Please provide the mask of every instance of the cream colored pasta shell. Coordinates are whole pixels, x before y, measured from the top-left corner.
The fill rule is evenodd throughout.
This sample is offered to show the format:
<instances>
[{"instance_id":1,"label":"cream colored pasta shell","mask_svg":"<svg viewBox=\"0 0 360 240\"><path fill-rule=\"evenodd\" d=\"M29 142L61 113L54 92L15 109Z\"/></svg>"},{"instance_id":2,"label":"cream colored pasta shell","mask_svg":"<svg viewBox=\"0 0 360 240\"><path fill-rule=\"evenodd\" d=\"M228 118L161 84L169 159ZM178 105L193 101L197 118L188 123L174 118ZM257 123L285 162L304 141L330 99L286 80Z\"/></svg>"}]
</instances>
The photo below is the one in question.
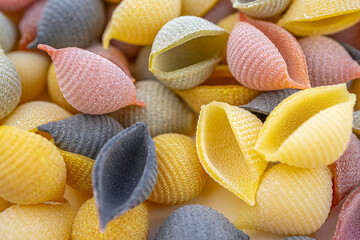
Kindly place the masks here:
<instances>
[{"instance_id":1,"label":"cream colored pasta shell","mask_svg":"<svg viewBox=\"0 0 360 240\"><path fill-rule=\"evenodd\" d=\"M15 43L17 36L17 30L15 24L9 19L1 12L0 13L0 47L6 52L10 51Z\"/></svg>"},{"instance_id":2,"label":"cream colored pasta shell","mask_svg":"<svg viewBox=\"0 0 360 240\"><path fill-rule=\"evenodd\" d=\"M151 51L151 46L147 46L142 48L139 52L135 61L132 67L132 72L134 76L137 81L144 80L157 80L157 79L153 74L153 73L149 71L149 58Z\"/></svg>"},{"instance_id":3,"label":"cream colored pasta shell","mask_svg":"<svg viewBox=\"0 0 360 240\"><path fill-rule=\"evenodd\" d=\"M233 7L236 8L250 16L258 18L269 18L277 15L285 11L292 1L293 0L250 0L252 1L246 0L238 0L234 2Z\"/></svg>"}]
</instances>

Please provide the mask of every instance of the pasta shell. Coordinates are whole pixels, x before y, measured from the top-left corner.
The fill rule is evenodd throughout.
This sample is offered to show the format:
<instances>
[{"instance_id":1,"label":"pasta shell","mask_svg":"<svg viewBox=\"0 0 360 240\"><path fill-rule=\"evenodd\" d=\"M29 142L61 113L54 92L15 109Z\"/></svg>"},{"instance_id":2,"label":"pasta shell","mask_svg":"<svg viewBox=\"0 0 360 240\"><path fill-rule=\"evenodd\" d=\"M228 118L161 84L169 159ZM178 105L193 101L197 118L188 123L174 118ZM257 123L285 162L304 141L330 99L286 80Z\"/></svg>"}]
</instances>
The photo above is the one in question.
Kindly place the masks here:
<instances>
[{"instance_id":1,"label":"pasta shell","mask_svg":"<svg viewBox=\"0 0 360 240\"><path fill-rule=\"evenodd\" d=\"M157 80L157 79L153 74L153 73L149 71L149 59L151 51L151 47L149 46L145 47L143 47L139 52L136 59L135 63L134 63L132 71L134 76L136 80L140 81L141 80Z\"/></svg>"},{"instance_id":2,"label":"pasta shell","mask_svg":"<svg viewBox=\"0 0 360 240\"><path fill-rule=\"evenodd\" d=\"M315 35L330 34L338 32L352 26L360 20L360 2L356 0L345 0L341 1L331 0L318 1L308 0L294 0L285 14L279 21L277 24L285 28L295 35L304 36Z\"/></svg>"},{"instance_id":3,"label":"pasta shell","mask_svg":"<svg viewBox=\"0 0 360 240\"><path fill-rule=\"evenodd\" d=\"M182 204L188 202L197 196L203 189L206 183L206 174L199 161L196 150L196 145L194 140L187 136L179 134L164 134L158 136L153 139L155 143L159 171L156 184L151 194L148 199L150 201L163 204Z\"/></svg>"},{"instance_id":4,"label":"pasta shell","mask_svg":"<svg viewBox=\"0 0 360 240\"><path fill-rule=\"evenodd\" d=\"M71 239L74 240L82 240L105 239L123 239L146 240L148 236L149 228L149 212L147 208L144 203L135 208L130 210L125 214L119 218L115 219L109 223L106 229L103 233L100 231L98 218L94 198L92 198L84 203L76 215L74 221L72 228Z\"/></svg>"},{"instance_id":5,"label":"pasta shell","mask_svg":"<svg viewBox=\"0 0 360 240\"><path fill-rule=\"evenodd\" d=\"M230 36L227 47L227 60L229 64L229 69L237 80L243 85L252 89L269 91L270 90L277 90L287 88L292 88L305 89L310 87L305 58L300 46L296 39L284 29L272 23L247 18L244 14L240 14L240 22L236 24Z\"/></svg>"},{"instance_id":6,"label":"pasta shell","mask_svg":"<svg viewBox=\"0 0 360 240\"><path fill-rule=\"evenodd\" d=\"M281 239L284 240L315 240L315 238L313 238L305 236L290 236L292 237L288 237Z\"/></svg>"},{"instance_id":7,"label":"pasta shell","mask_svg":"<svg viewBox=\"0 0 360 240\"><path fill-rule=\"evenodd\" d=\"M208 20L214 23L216 23L230 14L237 12L236 9L233 8L232 3L228 0L218 0L214 7L203 16L203 18Z\"/></svg>"},{"instance_id":8,"label":"pasta shell","mask_svg":"<svg viewBox=\"0 0 360 240\"><path fill-rule=\"evenodd\" d=\"M258 190L256 196L256 205L252 207L244 203L241 204L241 209L239 215L235 221L235 226L240 229L254 229L278 234L293 235L307 235L316 231L325 221L330 210L332 195L332 188L331 173L327 167L323 167L311 169L299 168L283 164L278 164L264 173Z\"/></svg>"},{"instance_id":9,"label":"pasta shell","mask_svg":"<svg viewBox=\"0 0 360 240\"><path fill-rule=\"evenodd\" d=\"M353 125L353 132L356 134L360 135L360 111L355 111L353 115L353 120L354 118Z\"/></svg>"},{"instance_id":10,"label":"pasta shell","mask_svg":"<svg viewBox=\"0 0 360 240\"><path fill-rule=\"evenodd\" d=\"M261 154L268 161L273 162L277 161L299 167L312 168L329 165L338 159L344 152L350 140L353 109L355 102L355 95L349 94L345 84L314 88L302 91L292 95L279 104L271 113L268 117L261 131L255 146L255 150Z\"/></svg>"},{"instance_id":11,"label":"pasta shell","mask_svg":"<svg viewBox=\"0 0 360 240\"><path fill-rule=\"evenodd\" d=\"M237 15L240 15L236 12L220 20L217 24L220 27L224 29L229 32L231 32L235 25L238 20L239 16Z\"/></svg>"},{"instance_id":12,"label":"pasta shell","mask_svg":"<svg viewBox=\"0 0 360 240\"><path fill-rule=\"evenodd\" d=\"M12 127L1 126L0 129L0 196L11 202L21 204L35 204L58 199L63 195L65 189L66 177L66 170L64 161L57 149L48 141L39 135Z\"/></svg>"},{"instance_id":13,"label":"pasta shell","mask_svg":"<svg viewBox=\"0 0 360 240\"><path fill-rule=\"evenodd\" d=\"M220 239L250 240L249 236L238 229L222 214L215 210L209 207L200 205L188 205L174 211L164 222L160 228L154 240L181 239L213 240Z\"/></svg>"},{"instance_id":14,"label":"pasta shell","mask_svg":"<svg viewBox=\"0 0 360 240\"><path fill-rule=\"evenodd\" d=\"M348 91L355 94L357 98L356 99L356 103L354 109L354 111L356 111L360 110L360 79L357 79L350 82L350 87L348 87Z\"/></svg>"},{"instance_id":15,"label":"pasta shell","mask_svg":"<svg viewBox=\"0 0 360 240\"><path fill-rule=\"evenodd\" d=\"M135 106L130 106L119 110L109 115L116 119L125 127L129 127L140 121L148 125L150 134L154 137L163 133L189 133L193 132L196 119L194 115L178 97L169 89L157 81L153 80L146 80L135 83L137 96L139 100L146 102L146 107L142 108Z\"/></svg>"},{"instance_id":16,"label":"pasta shell","mask_svg":"<svg viewBox=\"0 0 360 240\"><path fill-rule=\"evenodd\" d=\"M76 48L67 48L58 50L46 45L39 45L39 49L46 51L51 57L54 63L56 74L61 91L65 99L76 109L81 112L85 113L98 115L112 112L128 105L135 104L141 106L146 105L136 99L136 93L134 84L124 72L114 64L108 60L98 55L82 49Z\"/></svg>"},{"instance_id":17,"label":"pasta shell","mask_svg":"<svg viewBox=\"0 0 360 240\"><path fill-rule=\"evenodd\" d=\"M67 240L70 238L72 223L76 213L70 206L68 202L65 204L58 204L54 205L48 204L42 204L30 206L22 206L16 205L9 208L0 214L0 230L2 239L29 239L46 240L50 239Z\"/></svg>"},{"instance_id":18,"label":"pasta shell","mask_svg":"<svg viewBox=\"0 0 360 240\"><path fill-rule=\"evenodd\" d=\"M130 62L134 61L137 55L141 48L141 46L137 46L135 45L129 44L115 40L111 40L111 45L112 45L119 49L126 57Z\"/></svg>"},{"instance_id":19,"label":"pasta shell","mask_svg":"<svg viewBox=\"0 0 360 240\"><path fill-rule=\"evenodd\" d=\"M233 5L234 8L238 9L242 12L243 12L252 17L259 18L268 18L273 17L285 11L292 1L293 0L249 0L236 0Z\"/></svg>"},{"instance_id":20,"label":"pasta shell","mask_svg":"<svg viewBox=\"0 0 360 240\"><path fill-rule=\"evenodd\" d=\"M49 45L55 48L76 47L85 47L89 45L101 35L106 21L106 16L104 4L101 0L60 0L62 1L54 0L48 0L42 15L38 24L36 39L28 45L28 48L35 49L37 48L38 44L44 44Z\"/></svg>"},{"instance_id":21,"label":"pasta shell","mask_svg":"<svg viewBox=\"0 0 360 240\"><path fill-rule=\"evenodd\" d=\"M37 127L38 131L46 132L50 134L54 140L56 146L65 151L66 151L78 154L91 158L96 158L99 153L106 142L123 130L123 127L114 119L105 115L97 115L77 114L77 115L61 120L48 123Z\"/></svg>"},{"instance_id":22,"label":"pasta shell","mask_svg":"<svg viewBox=\"0 0 360 240\"><path fill-rule=\"evenodd\" d=\"M1 88L0 95L0 120L9 115L17 105L19 103L22 89L21 82L19 75L15 67L10 60L4 53L0 45L0 90ZM0 13L0 19L1 17L1 11ZM2 26L0 23L0 27Z\"/></svg>"},{"instance_id":23,"label":"pasta shell","mask_svg":"<svg viewBox=\"0 0 360 240\"><path fill-rule=\"evenodd\" d=\"M346 50L355 61L359 64L360 64L360 51L357 49L348 44L341 42L339 42Z\"/></svg>"},{"instance_id":24,"label":"pasta shell","mask_svg":"<svg viewBox=\"0 0 360 240\"><path fill-rule=\"evenodd\" d=\"M7 208L11 206L11 203L0 197L0 213Z\"/></svg>"},{"instance_id":25,"label":"pasta shell","mask_svg":"<svg viewBox=\"0 0 360 240\"><path fill-rule=\"evenodd\" d=\"M211 74L214 68L221 59L221 54L226 44L228 37L228 33L224 30L216 25L204 19L193 16L183 16L174 19L165 24L157 34L153 44L149 62L149 69L159 80L170 88L179 89L187 89L198 85L205 81Z\"/></svg>"},{"instance_id":26,"label":"pasta shell","mask_svg":"<svg viewBox=\"0 0 360 240\"><path fill-rule=\"evenodd\" d=\"M182 0L181 16L182 15L187 15L202 16L207 12L213 7L214 7L219 0Z\"/></svg>"},{"instance_id":27,"label":"pasta shell","mask_svg":"<svg viewBox=\"0 0 360 240\"><path fill-rule=\"evenodd\" d=\"M103 35L103 44L104 48L108 48L110 40L113 39L119 40L130 44L139 45L148 45L152 43L157 33L163 25L172 19L180 16L181 6L181 0L124 0L115 9Z\"/></svg>"},{"instance_id":28,"label":"pasta shell","mask_svg":"<svg viewBox=\"0 0 360 240\"><path fill-rule=\"evenodd\" d=\"M354 47L359 50L360 50L360 42L357 40L360 39L360 22L353 26L354 27L347 28L343 31L330 35L330 37L340 42L342 42L350 45Z\"/></svg>"},{"instance_id":29,"label":"pasta shell","mask_svg":"<svg viewBox=\"0 0 360 240\"><path fill-rule=\"evenodd\" d=\"M0 47L6 52L10 51L13 47L15 43L17 36L17 30L15 24L9 19L1 12L0 13Z\"/></svg>"},{"instance_id":30,"label":"pasta shell","mask_svg":"<svg viewBox=\"0 0 360 240\"><path fill-rule=\"evenodd\" d=\"M222 85L240 85L240 84L233 76L230 71L228 67L228 65L222 64L218 65L217 65L214 70L210 76L206 81L201 84L202 86L215 85L215 86Z\"/></svg>"},{"instance_id":31,"label":"pasta shell","mask_svg":"<svg viewBox=\"0 0 360 240\"><path fill-rule=\"evenodd\" d=\"M322 36L315 36L301 39L299 42L305 55L311 84L312 87L331 85L349 82L349 81L360 77L360 67L358 63L354 61L345 49L336 41L330 38Z\"/></svg>"},{"instance_id":32,"label":"pasta shell","mask_svg":"<svg viewBox=\"0 0 360 240\"><path fill-rule=\"evenodd\" d=\"M11 12L20 10L24 9L30 5L37 0L0 0L0 10L2 11L6 11Z\"/></svg>"},{"instance_id":33,"label":"pasta shell","mask_svg":"<svg viewBox=\"0 0 360 240\"><path fill-rule=\"evenodd\" d=\"M54 121L56 121L73 116L69 112L55 104L50 102L40 101L29 102L18 106L14 110L9 116L2 121L2 125L7 126L11 126L19 128L28 131L37 131L37 127L44 124Z\"/></svg>"},{"instance_id":34,"label":"pasta shell","mask_svg":"<svg viewBox=\"0 0 360 240\"><path fill-rule=\"evenodd\" d=\"M206 172L216 181L237 196L244 200L248 204L255 205L255 196L261 176L266 168L267 162L258 154L253 149L258 135L262 126L262 122L249 112L243 109L223 103L214 102L202 107L198 123L196 137L197 152L201 163Z\"/></svg>"},{"instance_id":35,"label":"pasta shell","mask_svg":"<svg viewBox=\"0 0 360 240\"><path fill-rule=\"evenodd\" d=\"M152 191L155 185L158 172L158 167L155 146L146 126L144 123L139 122L119 133L106 143L96 159L93 170L93 178L94 194L99 215L100 227L103 231L110 221L124 214L129 210L139 205L146 200Z\"/></svg>"}]
</instances>

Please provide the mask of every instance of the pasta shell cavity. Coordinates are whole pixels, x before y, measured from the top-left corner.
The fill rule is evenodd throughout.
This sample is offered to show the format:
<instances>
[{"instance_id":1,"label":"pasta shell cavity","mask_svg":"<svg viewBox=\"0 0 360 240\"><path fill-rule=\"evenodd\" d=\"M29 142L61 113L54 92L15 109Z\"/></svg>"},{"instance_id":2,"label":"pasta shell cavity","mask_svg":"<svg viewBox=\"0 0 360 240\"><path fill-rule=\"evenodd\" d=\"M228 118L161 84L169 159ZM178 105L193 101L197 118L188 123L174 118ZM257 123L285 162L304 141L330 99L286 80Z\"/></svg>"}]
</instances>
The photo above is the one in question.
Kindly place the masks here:
<instances>
[{"instance_id":1,"label":"pasta shell cavity","mask_svg":"<svg viewBox=\"0 0 360 240\"><path fill-rule=\"evenodd\" d=\"M187 89L198 85L205 81L211 74L214 68L221 59L222 49L225 48L228 37L228 33L224 30L216 25L204 19L193 16L183 16L172 20L162 27L156 36L153 44L149 62L149 69L159 80L170 88L179 89Z\"/></svg>"},{"instance_id":2,"label":"pasta shell cavity","mask_svg":"<svg viewBox=\"0 0 360 240\"><path fill-rule=\"evenodd\" d=\"M332 163L338 159L344 152L350 140L352 122L353 107L355 103L355 95L348 92L345 84L314 88L302 91L287 98L276 107L273 112L269 115L259 136L255 149L268 161L274 162L279 161L291 165L300 167L313 168L327 165Z\"/></svg>"},{"instance_id":3,"label":"pasta shell cavity","mask_svg":"<svg viewBox=\"0 0 360 240\"><path fill-rule=\"evenodd\" d=\"M242 199L248 204L255 205L255 196L260 179L267 165L266 161L258 154L253 149L258 135L262 126L262 122L249 112L243 109L223 103L214 102L202 107L197 128L196 138L197 150L200 161L207 173L216 181Z\"/></svg>"},{"instance_id":4,"label":"pasta shell cavity","mask_svg":"<svg viewBox=\"0 0 360 240\"><path fill-rule=\"evenodd\" d=\"M277 15L285 11L292 1L293 0L236 0L233 5L234 8L236 8L250 16L258 18L269 18Z\"/></svg>"}]
</instances>

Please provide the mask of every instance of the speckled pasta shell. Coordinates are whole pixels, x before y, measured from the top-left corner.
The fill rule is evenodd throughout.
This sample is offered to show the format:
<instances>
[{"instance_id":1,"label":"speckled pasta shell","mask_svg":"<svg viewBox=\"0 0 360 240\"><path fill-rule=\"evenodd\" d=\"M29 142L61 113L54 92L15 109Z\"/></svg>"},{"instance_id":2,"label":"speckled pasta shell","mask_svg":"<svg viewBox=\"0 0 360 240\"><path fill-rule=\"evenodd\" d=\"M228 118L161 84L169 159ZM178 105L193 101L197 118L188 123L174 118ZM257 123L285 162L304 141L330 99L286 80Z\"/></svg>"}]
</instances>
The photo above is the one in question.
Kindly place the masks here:
<instances>
[{"instance_id":1,"label":"speckled pasta shell","mask_svg":"<svg viewBox=\"0 0 360 240\"><path fill-rule=\"evenodd\" d=\"M227 59L230 70L234 76L240 83L248 88L267 91L291 88L305 89L310 87L305 58L300 46L296 39L288 32L284 29L272 23L251 19L240 13L240 21L235 26L230 36L227 47Z\"/></svg>"},{"instance_id":2,"label":"speckled pasta shell","mask_svg":"<svg viewBox=\"0 0 360 240\"><path fill-rule=\"evenodd\" d=\"M338 41L346 43L354 47L359 50L360 50L360 41L357 40L360 39L360 22L353 26L354 27L346 28L345 30L332 35L330 35L330 37Z\"/></svg>"},{"instance_id":3,"label":"speckled pasta shell","mask_svg":"<svg viewBox=\"0 0 360 240\"><path fill-rule=\"evenodd\" d=\"M36 49L38 44L44 44L49 45L55 48L74 47L85 47L89 45L101 35L105 24L106 18L104 3L100 0L48 0L42 15L38 24L36 39L28 45L28 48Z\"/></svg>"},{"instance_id":4,"label":"speckled pasta shell","mask_svg":"<svg viewBox=\"0 0 360 240\"><path fill-rule=\"evenodd\" d=\"M46 240L50 239L67 240L70 238L72 223L76 213L71 207L69 203L64 204L58 204L54 205L48 204L43 204L28 206L15 205L5 210L4 212L0 213L0 230L2 239L29 239Z\"/></svg>"},{"instance_id":5,"label":"speckled pasta shell","mask_svg":"<svg viewBox=\"0 0 360 240\"><path fill-rule=\"evenodd\" d=\"M335 33L352 26L360 20L360 2L356 0L345 0L341 1L333 0L318 1L308 0L294 0L285 14L279 21L277 24L285 28L294 34L301 36L318 35Z\"/></svg>"},{"instance_id":6,"label":"speckled pasta shell","mask_svg":"<svg viewBox=\"0 0 360 240\"><path fill-rule=\"evenodd\" d=\"M283 164L278 164L264 173L258 190L256 196L256 205L252 207L244 203L241 204L240 212L234 224L240 229L254 229L278 234L293 235L307 235L316 231L325 221L330 210L332 195L332 188L331 173L327 167L323 167L311 169L299 168Z\"/></svg>"},{"instance_id":7,"label":"speckled pasta shell","mask_svg":"<svg viewBox=\"0 0 360 240\"><path fill-rule=\"evenodd\" d=\"M0 10L3 11L11 12L20 10L24 9L30 5L37 0L0 0Z\"/></svg>"},{"instance_id":8,"label":"speckled pasta shell","mask_svg":"<svg viewBox=\"0 0 360 240\"><path fill-rule=\"evenodd\" d=\"M160 228L154 240L181 239L189 239L205 240L226 239L250 240L249 236L238 229L222 214L212 208L200 205L187 205L173 212L164 222Z\"/></svg>"},{"instance_id":9,"label":"speckled pasta shell","mask_svg":"<svg viewBox=\"0 0 360 240\"><path fill-rule=\"evenodd\" d=\"M3 126L0 129L0 196L11 202L21 204L35 204L58 199L63 196L66 180L66 170L64 161L57 149L48 141L39 135L13 127Z\"/></svg>"},{"instance_id":10,"label":"speckled pasta shell","mask_svg":"<svg viewBox=\"0 0 360 240\"><path fill-rule=\"evenodd\" d=\"M153 73L149 71L149 58L151 51L151 46L146 46L148 47L143 47L139 52L136 59L135 63L134 63L132 68L132 72L134 76L137 81L144 80L157 80L157 79L153 74Z\"/></svg>"},{"instance_id":11,"label":"speckled pasta shell","mask_svg":"<svg viewBox=\"0 0 360 240\"><path fill-rule=\"evenodd\" d=\"M257 18L269 18L277 15L285 11L292 1L293 0L240 0L236 0L233 5L234 8L236 8L250 16Z\"/></svg>"},{"instance_id":12,"label":"speckled pasta shell","mask_svg":"<svg viewBox=\"0 0 360 240\"><path fill-rule=\"evenodd\" d=\"M196 150L196 145L194 140L187 136L179 134L164 134L158 136L153 139L155 143L159 171L156 184L151 194L148 199L150 201L163 204L182 204L188 202L197 196L203 189L206 183L206 174L199 161Z\"/></svg>"},{"instance_id":13,"label":"speckled pasta shell","mask_svg":"<svg viewBox=\"0 0 360 240\"><path fill-rule=\"evenodd\" d=\"M352 129L354 133L360 135L360 111L355 111L353 114L353 129Z\"/></svg>"},{"instance_id":14,"label":"speckled pasta shell","mask_svg":"<svg viewBox=\"0 0 360 240\"><path fill-rule=\"evenodd\" d=\"M3 51L0 46L0 90L1 88L0 95L0 120L9 115L12 110L16 107L20 100L21 94L22 89L21 82L19 75L15 67L11 62L9 58L5 55ZM0 13L0 19L1 17L1 11Z\"/></svg>"},{"instance_id":15,"label":"speckled pasta shell","mask_svg":"<svg viewBox=\"0 0 360 240\"><path fill-rule=\"evenodd\" d=\"M174 19L165 24L157 34L153 44L149 62L149 70L162 82L170 88L179 89L187 89L198 85L205 81L211 74L214 68L221 59L221 54L226 45L228 34L225 30L206 20L195 16L183 16Z\"/></svg>"},{"instance_id":16,"label":"speckled pasta shell","mask_svg":"<svg viewBox=\"0 0 360 240\"><path fill-rule=\"evenodd\" d=\"M262 126L262 122L249 112L243 109L223 103L214 102L201 108L197 129L196 138L197 151L201 164L206 171L213 179L240 198L244 200L247 204L254 205L256 192L259 185L260 178L267 166L267 162L258 154L253 149L259 133Z\"/></svg>"},{"instance_id":17,"label":"speckled pasta shell","mask_svg":"<svg viewBox=\"0 0 360 240\"><path fill-rule=\"evenodd\" d=\"M9 116L2 121L2 125L16 127L28 131L37 131L37 127L44 124L54 121L56 121L73 116L69 112L55 104L50 102L40 101L33 101L18 106L14 110Z\"/></svg>"},{"instance_id":18,"label":"speckled pasta shell","mask_svg":"<svg viewBox=\"0 0 360 240\"><path fill-rule=\"evenodd\" d=\"M308 237L306 236L290 236L292 237L287 237L280 240L315 240L315 238Z\"/></svg>"},{"instance_id":19,"label":"speckled pasta shell","mask_svg":"<svg viewBox=\"0 0 360 240\"><path fill-rule=\"evenodd\" d=\"M0 47L6 52L10 51L15 43L17 36L17 30L15 24L10 20L1 12L0 13Z\"/></svg>"},{"instance_id":20,"label":"speckled pasta shell","mask_svg":"<svg viewBox=\"0 0 360 240\"><path fill-rule=\"evenodd\" d=\"M149 133L146 124L139 122L119 133L106 143L96 159L92 174L93 178L94 194L99 215L100 226L102 231L110 221L124 214L129 210L139 205L147 199L155 186L158 172L158 168L157 159L154 142Z\"/></svg>"},{"instance_id":21,"label":"speckled pasta shell","mask_svg":"<svg viewBox=\"0 0 360 240\"><path fill-rule=\"evenodd\" d=\"M0 197L0 213L7 208L11 206L11 203Z\"/></svg>"},{"instance_id":22,"label":"speckled pasta shell","mask_svg":"<svg viewBox=\"0 0 360 240\"><path fill-rule=\"evenodd\" d=\"M181 16L182 15L187 15L202 16L212 8L219 0L182 0Z\"/></svg>"},{"instance_id":23,"label":"speckled pasta shell","mask_svg":"<svg viewBox=\"0 0 360 240\"><path fill-rule=\"evenodd\" d=\"M261 154L268 161L273 162L277 161L291 165L300 167L313 168L328 165L337 160L344 152L350 140L352 122L353 120L353 107L355 103L355 95L348 92L345 84L321 87L304 90L292 95L280 103L271 113L268 117L260 133L254 149Z\"/></svg>"},{"instance_id":24,"label":"speckled pasta shell","mask_svg":"<svg viewBox=\"0 0 360 240\"><path fill-rule=\"evenodd\" d=\"M146 123L148 126L150 134L154 137L163 133L182 133L187 134L193 131L195 123L195 116L177 96L169 89L156 80L146 80L135 83L137 96L139 100L146 102L147 106L143 108L135 106L130 106L119 110L109 115L116 119L125 127L129 127L140 121Z\"/></svg>"},{"instance_id":25,"label":"speckled pasta shell","mask_svg":"<svg viewBox=\"0 0 360 240\"><path fill-rule=\"evenodd\" d=\"M110 61L94 53L78 48L66 48L57 50L47 45L39 45L39 48L46 51L51 57L54 63L56 74L61 91L65 99L76 109L81 112L91 114L98 115L112 112L128 105L136 104L142 106L146 105L136 99L136 95L135 86L127 75L117 66Z\"/></svg>"},{"instance_id":26,"label":"speckled pasta shell","mask_svg":"<svg viewBox=\"0 0 360 240\"><path fill-rule=\"evenodd\" d=\"M238 13L233 13L222 19L217 23L218 26L224 29L229 32L231 32L233 28L238 20L239 16L238 17Z\"/></svg>"},{"instance_id":27,"label":"speckled pasta shell","mask_svg":"<svg viewBox=\"0 0 360 240\"><path fill-rule=\"evenodd\" d=\"M227 0L218 0L214 7L203 16L203 18L208 20L214 23L216 23L225 17L232 13L237 12L236 9L233 8L231 1Z\"/></svg>"},{"instance_id":28,"label":"speckled pasta shell","mask_svg":"<svg viewBox=\"0 0 360 240\"><path fill-rule=\"evenodd\" d=\"M106 229L103 233L100 231L98 218L94 198L91 198L83 204L76 214L72 228L71 239L74 240L82 240L105 239L124 239L145 240L148 238L149 226L149 212L147 207L144 203L135 208L130 210L125 214L119 218L115 219L109 223Z\"/></svg>"},{"instance_id":29,"label":"speckled pasta shell","mask_svg":"<svg viewBox=\"0 0 360 240\"><path fill-rule=\"evenodd\" d=\"M112 17L103 35L103 44L104 48L107 48L111 39L119 40L130 44L141 45L147 45L152 44L157 33L163 25L172 19L180 16L181 6L181 0L123 0L116 8L113 12Z\"/></svg>"}]
</instances>

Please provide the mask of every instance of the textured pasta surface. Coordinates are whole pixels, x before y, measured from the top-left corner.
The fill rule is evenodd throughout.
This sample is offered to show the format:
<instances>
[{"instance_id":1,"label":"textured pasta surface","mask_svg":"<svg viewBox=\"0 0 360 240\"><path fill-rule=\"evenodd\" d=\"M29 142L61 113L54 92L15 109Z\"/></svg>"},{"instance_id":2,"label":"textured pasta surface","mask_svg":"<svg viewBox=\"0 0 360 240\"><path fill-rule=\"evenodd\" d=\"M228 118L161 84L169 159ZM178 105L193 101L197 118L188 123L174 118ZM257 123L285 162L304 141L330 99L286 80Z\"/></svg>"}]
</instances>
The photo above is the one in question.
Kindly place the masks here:
<instances>
[{"instance_id":1,"label":"textured pasta surface","mask_svg":"<svg viewBox=\"0 0 360 240\"><path fill-rule=\"evenodd\" d=\"M238 13L233 13L220 20L217 24L220 27L224 29L229 32L231 32L233 28L238 20L239 16L238 17Z\"/></svg>"},{"instance_id":2,"label":"textured pasta surface","mask_svg":"<svg viewBox=\"0 0 360 240\"><path fill-rule=\"evenodd\" d=\"M277 15L285 11L292 1L293 0L240 0L236 0L233 5L235 9L236 8L250 16L257 18L269 18Z\"/></svg>"},{"instance_id":3,"label":"textured pasta surface","mask_svg":"<svg viewBox=\"0 0 360 240\"><path fill-rule=\"evenodd\" d=\"M17 30L15 24L9 19L1 12L0 13L0 47L6 52L10 51L15 43L17 36ZM0 3L1 5L1 1Z\"/></svg>"}]
</instances>

